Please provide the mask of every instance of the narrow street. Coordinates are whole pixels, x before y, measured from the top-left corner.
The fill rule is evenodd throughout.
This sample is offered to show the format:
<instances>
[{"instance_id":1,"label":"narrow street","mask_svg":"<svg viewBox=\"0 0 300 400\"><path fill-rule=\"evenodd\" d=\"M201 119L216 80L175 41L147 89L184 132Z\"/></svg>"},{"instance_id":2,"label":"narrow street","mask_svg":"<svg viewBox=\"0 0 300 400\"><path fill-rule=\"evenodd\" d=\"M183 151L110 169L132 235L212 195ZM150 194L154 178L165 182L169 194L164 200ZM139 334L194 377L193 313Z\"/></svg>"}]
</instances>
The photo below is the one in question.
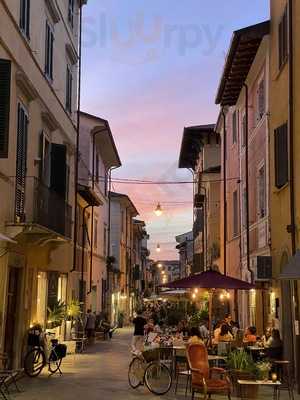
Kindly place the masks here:
<instances>
[{"instance_id":1,"label":"narrow street","mask_svg":"<svg viewBox=\"0 0 300 400\"><path fill-rule=\"evenodd\" d=\"M131 330L126 328L119 331L115 336L111 342L107 341L98 343L92 347L85 353L74 356L68 356L64 361L62 366L63 376L57 374L50 377L46 372L38 378L32 379L24 379L20 384L22 393L12 395L11 399L22 400L94 400L99 399L106 400L131 400L143 398L147 400L158 399L161 397L152 395L143 387L136 390L131 389L128 384L127 376L128 366L130 358L129 347L131 336ZM185 399L184 392L184 382L183 380L178 395L174 395L174 386L168 394L162 397L166 400L172 399L181 400ZM258 399L272 399L272 389L261 390ZM282 400L288 399L287 393L283 392L280 398ZM213 398L224 399L226 398L218 395ZM295 396L295 400L300 400L300 396Z\"/></svg>"}]
</instances>

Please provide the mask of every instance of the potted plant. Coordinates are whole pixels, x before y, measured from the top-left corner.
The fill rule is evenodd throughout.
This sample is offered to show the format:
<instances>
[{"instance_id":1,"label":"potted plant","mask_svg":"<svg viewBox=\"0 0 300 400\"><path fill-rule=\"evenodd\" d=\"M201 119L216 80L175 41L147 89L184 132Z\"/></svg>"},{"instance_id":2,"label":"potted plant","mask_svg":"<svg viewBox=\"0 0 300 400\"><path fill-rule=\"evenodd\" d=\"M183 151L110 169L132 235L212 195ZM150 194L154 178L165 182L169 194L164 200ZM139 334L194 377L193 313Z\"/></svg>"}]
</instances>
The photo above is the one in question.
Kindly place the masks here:
<instances>
[{"instance_id":1,"label":"potted plant","mask_svg":"<svg viewBox=\"0 0 300 400\"><path fill-rule=\"evenodd\" d=\"M259 380L260 379L266 381L269 379L269 374L272 367L272 365L269 361L265 360L263 361L261 361L256 364L258 371Z\"/></svg>"},{"instance_id":2,"label":"potted plant","mask_svg":"<svg viewBox=\"0 0 300 400\"><path fill-rule=\"evenodd\" d=\"M61 325L65 318L66 312L66 306L64 302L58 301L53 305L53 307L52 308L48 307L48 315L47 328L49 329L53 329L57 327L62 326Z\"/></svg>"},{"instance_id":3,"label":"potted plant","mask_svg":"<svg viewBox=\"0 0 300 400\"><path fill-rule=\"evenodd\" d=\"M240 389L241 389L237 382L239 379L246 380L252 380L257 379L258 375L258 371L257 367L250 354L249 354L244 350L235 350L230 353L227 360L227 365L229 369L230 373L231 380L233 385L234 392L237 397L241 397ZM258 390L258 385L243 385L243 396L246 398L253 399L257 398Z\"/></svg>"}]
</instances>

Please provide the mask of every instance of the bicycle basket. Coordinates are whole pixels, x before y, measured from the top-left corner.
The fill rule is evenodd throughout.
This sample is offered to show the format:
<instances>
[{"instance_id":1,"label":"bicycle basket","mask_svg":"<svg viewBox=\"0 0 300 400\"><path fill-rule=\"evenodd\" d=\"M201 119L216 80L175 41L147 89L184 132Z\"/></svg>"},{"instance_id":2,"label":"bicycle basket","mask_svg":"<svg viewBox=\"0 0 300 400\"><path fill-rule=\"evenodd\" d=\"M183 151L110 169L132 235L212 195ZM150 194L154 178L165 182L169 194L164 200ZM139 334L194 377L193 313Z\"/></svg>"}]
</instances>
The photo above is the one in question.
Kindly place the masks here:
<instances>
[{"instance_id":1,"label":"bicycle basket","mask_svg":"<svg viewBox=\"0 0 300 400\"><path fill-rule=\"evenodd\" d=\"M159 348L155 348L157 349L153 349L147 350L142 353L143 357L147 363L149 363L153 361L156 361L160 359L160 355Z\"/></svg>"},{"instance_id":2,"label":"bicycle basket","mask_svg":"<svg viewBox=\"0 0 300 400\"><path fill-rule=\"evenodd\" d=\"M65 357L66 357L67 351L67 346L64 344L57 344L59 345L55 346L54 351L52 351L51 355L51 359L52 361L56 361L57 359L61 359Z\"/></svg>"}]
</instances>

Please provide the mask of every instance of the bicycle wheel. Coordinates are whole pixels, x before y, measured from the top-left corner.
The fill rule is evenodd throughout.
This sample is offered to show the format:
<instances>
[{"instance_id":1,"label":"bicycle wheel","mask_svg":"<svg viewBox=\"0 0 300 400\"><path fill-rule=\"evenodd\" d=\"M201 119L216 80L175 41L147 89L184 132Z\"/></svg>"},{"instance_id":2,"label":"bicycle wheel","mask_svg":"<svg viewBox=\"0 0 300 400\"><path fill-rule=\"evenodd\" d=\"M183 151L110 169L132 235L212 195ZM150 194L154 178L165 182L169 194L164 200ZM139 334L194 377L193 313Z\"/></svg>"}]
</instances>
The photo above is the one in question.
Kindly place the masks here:
<instances>
[{"instance_id":1,"label":"bicycle wheel","mask_svg":"<svg viewBox=\"0 0 300 400\"><path fill-rule=\"evenodd\" d=\"M128 374L128 378L129 384L133 389L135 389L142 384L144 375L144 364L143 360L137 357L136 357L134 358L133 358L129 366Z\"/></svg>"},{"instance_id":2,"label":"bicycle wheel","mask_svg":"<svg viewBox=\"0 0 300 400\"><path fill-rule=\"evenodd\" d=\"M52 350L49 357L49 371L53 374L57 372L60 368L62 362L62 358L58 358L56 353L55 350Z\"/></svg>"},{"instance_id":3,"label":"bicycle wheel","mask_svg":"<svg viewBox=\"0 0 300 400\"><path fill-rule=\"evenodd\" d=\"M24 364L24 370L26 374L30 377L36 377L40 374L44 367L46 363L46 359L44 351L40 348L34 348L27 353L25 357Z\"/></svg>"},{"instance_id":4,"label":"bicycle wheel","mask_svg":"<svg viewBox=\"0 0 300 400\"><path fill-rule=\"evenodd\" d=\"M167 366L157 361L153 361L155 362L150 363L147 368L145 372L145 381L146 385L150 392L156 395L163 395L167 393L170 389L172 384L172 377L170 371Z\"/></svg>"}]
</instances>

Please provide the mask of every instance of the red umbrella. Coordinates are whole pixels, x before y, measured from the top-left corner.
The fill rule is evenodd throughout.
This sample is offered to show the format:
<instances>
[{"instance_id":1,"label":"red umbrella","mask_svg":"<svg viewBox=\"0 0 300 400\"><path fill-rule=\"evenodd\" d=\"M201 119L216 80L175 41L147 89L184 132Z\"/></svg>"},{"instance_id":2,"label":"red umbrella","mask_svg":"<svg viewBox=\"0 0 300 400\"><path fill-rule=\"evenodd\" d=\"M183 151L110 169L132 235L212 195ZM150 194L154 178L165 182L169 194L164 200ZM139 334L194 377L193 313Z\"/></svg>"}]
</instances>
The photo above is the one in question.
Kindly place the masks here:
<instances>
[{"instance_id":1,"label":"red umbrella","mask_svg":"<svg viewBox=\"0 0 300 400\"><path fill-rule=\"evenodd\" d=\"M212 270L208 270L199 274L194 275L162 285L162 287L166 287L174 289L198 288L217 289L230 289L249 290L255 288L255 286L245 281L230 277L224 275L217 271Z\"/></svg>"},{"instance_id":2,"label":"red umbrella","mask_svg":"<svg viewBox=\"0 0 300 400\"><path fill-rule=\"evenodd\" d=\"M215 289L223 289L246 290L250 290L255 288L255 286L245 281L230 277L224 275L217 271L212 270L208 270L199 274L191 275L191 276L162 285L162 287L166 287L174 289L199 288L204 288L209 289L209 326L210 334L212 331L212 299L213 293Z\"/></svg>"}]
</instances>

